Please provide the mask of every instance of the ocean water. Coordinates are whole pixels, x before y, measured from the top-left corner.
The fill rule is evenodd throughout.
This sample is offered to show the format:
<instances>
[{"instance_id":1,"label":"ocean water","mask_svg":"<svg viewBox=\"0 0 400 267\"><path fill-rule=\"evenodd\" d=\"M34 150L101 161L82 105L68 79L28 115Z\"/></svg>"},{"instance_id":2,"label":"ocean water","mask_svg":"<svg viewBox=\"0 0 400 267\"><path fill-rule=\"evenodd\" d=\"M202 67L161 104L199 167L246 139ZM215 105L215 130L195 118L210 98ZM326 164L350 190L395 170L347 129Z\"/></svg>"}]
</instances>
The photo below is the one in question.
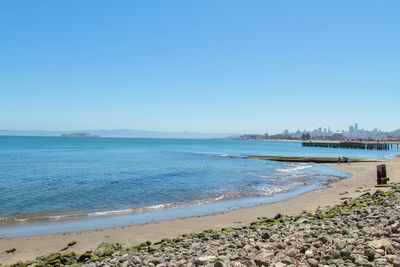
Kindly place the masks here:
<instances>
[{"instance_id":1,"label":"ocean water","mask_svg":"<svg viewBox=\"0 0 400 267\"><path fill-rule=\"evenodd\" d=\"M269 142L230 140L145 139L119 138L18 137L0 136L0 237L95 229L107 227L205 214L283 200L325 186L328 181L350 176L331 169L324 165L286 163L251 159L233 158L229 156L262 155L355 157L378 158L390 157L393 151L377 151L317 148L303 148L298 142Z\"/></svg>"}]
</instances>

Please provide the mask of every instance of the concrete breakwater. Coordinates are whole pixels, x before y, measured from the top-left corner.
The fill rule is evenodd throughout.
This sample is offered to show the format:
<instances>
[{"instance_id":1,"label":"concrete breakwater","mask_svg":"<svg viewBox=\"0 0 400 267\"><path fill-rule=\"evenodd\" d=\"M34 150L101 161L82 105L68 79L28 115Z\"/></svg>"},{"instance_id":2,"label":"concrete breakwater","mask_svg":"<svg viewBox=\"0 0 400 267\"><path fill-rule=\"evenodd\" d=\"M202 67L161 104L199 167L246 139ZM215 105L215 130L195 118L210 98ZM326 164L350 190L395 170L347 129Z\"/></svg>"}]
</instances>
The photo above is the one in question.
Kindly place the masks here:
<instances>
[{"instance_id":1,"label":"concrete breakwater","mask_svg":"<svg viewBox=\"0 0 400 267\"><path fill-rule=\"evenodd\" d=\"M288 162L309 163L338 163L338 157L300 157L278 156L264 156L250 155L252 156L247 156L243 158L251 159L268 160L275 161ZM379 161L374 159L356 158L351 158L351 162L377 162Z\"/></svg>"}]
</instances>

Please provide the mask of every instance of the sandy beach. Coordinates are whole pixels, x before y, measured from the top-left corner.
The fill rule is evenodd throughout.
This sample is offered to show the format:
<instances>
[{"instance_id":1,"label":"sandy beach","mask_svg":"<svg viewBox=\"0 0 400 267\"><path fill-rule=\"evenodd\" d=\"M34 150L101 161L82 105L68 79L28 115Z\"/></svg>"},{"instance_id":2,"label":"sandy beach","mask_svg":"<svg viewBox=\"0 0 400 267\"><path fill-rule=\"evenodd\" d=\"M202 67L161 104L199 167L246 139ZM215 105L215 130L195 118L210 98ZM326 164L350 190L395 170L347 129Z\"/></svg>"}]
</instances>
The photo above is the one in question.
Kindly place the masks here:
<instances>
[{"instance_id":1,"label":"sandy beach","mask_svg":"<svg viewBox=\"0 0 400 267\"><path fill-rule=\"evenodd\" d=\"M76 241L75 245L67 250L82 253L89 250L93 250L102 242L118 242L125 246L136 245L147 240L157 241L163 238L173 238L185 233L200 232L206 229L218 229L224 227L247 225L261 217L272 217L279 213L286 215L295 215L304 210L313 211L319 207L323 209L342 202L347 199L357 197L367 192L374 192L376 183L376 166L381 163L386 164L389 178L393 182L400 182L400 157L392 159L384 159L379 162L367 162L336 165L331 165L332 168L353 174L351 178L345 179L329 184L327 188L310 192L289 200L265 205L226 212L204 216L184 218L145 224L90 231L43 235L0 239L0 260L0 264L11 264L21 261L31 260L37 257L56 252L67 246L70 241ZM14 253L1 253L12 248L16 248Z\"/></svg>"}]
</instances>

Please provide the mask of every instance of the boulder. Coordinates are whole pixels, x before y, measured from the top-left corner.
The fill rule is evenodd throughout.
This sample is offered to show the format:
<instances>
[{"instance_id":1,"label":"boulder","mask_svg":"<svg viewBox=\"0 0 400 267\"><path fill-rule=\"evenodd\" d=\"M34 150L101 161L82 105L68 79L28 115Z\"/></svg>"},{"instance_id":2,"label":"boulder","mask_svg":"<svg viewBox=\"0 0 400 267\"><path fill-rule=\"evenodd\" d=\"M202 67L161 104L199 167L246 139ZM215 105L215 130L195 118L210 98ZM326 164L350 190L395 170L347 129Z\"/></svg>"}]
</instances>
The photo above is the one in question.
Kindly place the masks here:
<instances>
[{"instance_id":1,"label":"boulder","mask_svg":"<svg viewBox=\"0 0 400 267\"><path fill-rule=\"evenodd\" d=\"M254 260L257 265L263 265L268 266L271 260L274 255L273 251L265 251L260 253L255 256Z\"/></svg>"},{"instance_id":2,"label":"boulder","mask_svg":"<svg viewBox=\"0 0 400 267\"><path fill-rule=\"evenodd\" d=\"M378 240L369 241L368 244L368 245L376 249L384 248L390 246L391 244L392 243L388 240L384 239L380 239Z\"/></svg>"},{"instance_id":3,"label":"boulder","mask_svg":"<svg viewBox=\"0 0 400 267\"><path fill-rule=\"evenodd\" d=\"M95 255L101 257L110 256L117 250L121 249L121 245L118 243L106 243L104 242L100 244L94 252Z\"/></svg>"}]
</instances>

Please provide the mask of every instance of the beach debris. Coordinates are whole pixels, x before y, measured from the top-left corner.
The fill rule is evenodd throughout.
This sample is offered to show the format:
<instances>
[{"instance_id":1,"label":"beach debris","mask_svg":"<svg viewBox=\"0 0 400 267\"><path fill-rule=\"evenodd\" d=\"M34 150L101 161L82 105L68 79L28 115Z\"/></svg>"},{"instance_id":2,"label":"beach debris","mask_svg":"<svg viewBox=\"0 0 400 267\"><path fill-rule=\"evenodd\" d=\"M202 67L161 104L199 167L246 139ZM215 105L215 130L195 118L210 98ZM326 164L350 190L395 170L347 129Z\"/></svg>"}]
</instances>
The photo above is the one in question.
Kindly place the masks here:
<instances>
[{"instance_id":1,"label":"beach debris","mask_svg":"<svg viewBox=\"0 0 400 267\"><path fill-rule=\"evenodd\" d=\"M60 250L61 252L67 250L71 247L75 245L76 243L76 241L72 241L68 243L66 247L64 247L61 249Z\"/></svg>"},{"instance_id":2,"label":"beach debris","mask_svg":"<svg viewBox=\"0 0 400 267\"><path fill-rule=\"evenodd\" d=\"M69 247L74 246L77 242L73 240L74 241L70 241L67 245Z\"/></svg>"},{"instance_id":3,"label":"beach debris","mask_svg":"<svg viewBox=\"0 0 400 267\"><path fill-rule=\"evenodd\" d=\"M14 253L16 250L16 248L12 248L7 250L4 252L9 254L10 253Z\"/></svg>"}]
</instances>

